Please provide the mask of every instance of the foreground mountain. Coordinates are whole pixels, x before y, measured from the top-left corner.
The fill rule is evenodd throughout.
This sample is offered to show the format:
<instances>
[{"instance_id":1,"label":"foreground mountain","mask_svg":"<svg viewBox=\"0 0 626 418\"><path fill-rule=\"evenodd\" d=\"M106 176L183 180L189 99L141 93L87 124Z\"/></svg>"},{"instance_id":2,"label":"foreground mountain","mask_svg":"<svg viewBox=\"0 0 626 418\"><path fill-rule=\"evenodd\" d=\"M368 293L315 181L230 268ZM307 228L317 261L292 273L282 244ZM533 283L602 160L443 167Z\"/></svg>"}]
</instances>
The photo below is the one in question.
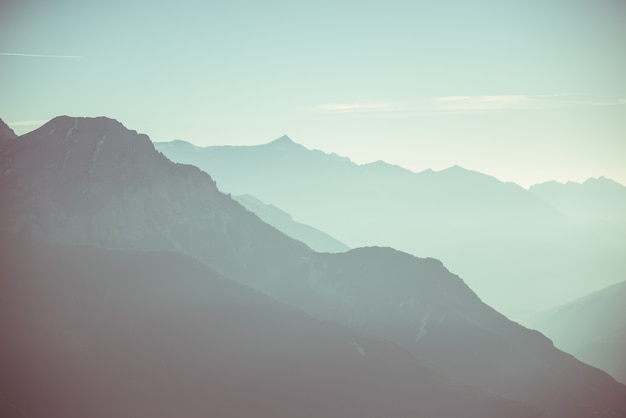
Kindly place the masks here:
<instances>
[{"instance_id":1,"label":"foreground mountain","mask_svg":"<svg viewBox=\"0 0 626 418\"><path fill-rule=\"evenodd\" d=\"M4 229L41 240L72 244L91 244L110 247L182 251L201 258L229 275L241 278L253 278L257 281L276 274L274 266L288 269L287 264L309 258L311 250L299 242L288 238L256 217L236 202L218 191L213 180L197 168L172 163L155 150L147 136L128 130L118 122L107 118L80 118L60 117L0 148L0 164L4 175L0 176L3 198L0 204L0 223Z\"/></svg>"},{"instance_id":2,"label":"foreground mountain","mask_svg":"<svg viewBox=\"0 0 626 418\"><path fill-rule=\"evenodd\" d=\"M0 347L0 415L4 417L108 417L115 416L160 417L377 417L385 416L404 417L540 417L536 409L485 394L451 380L418 363L411 354L383 340L364 336L339 325L318 321L229 280L194 259L168 252L113 251L86 247L66 247L32 243L4 235L0 244L0 260L4 273L0 288L0 330L4 339Z\"/></svg>"},{"instance_id":3,"label":"foreground mountain","mask_svg":"<svg viewBox=\"0 0 626 418\"><path fill-rule=\"evenodd\" d=\"M249 195L244 195L240 196L232 196L235 200L254 213L265 222L275 227L285 234L306 244L315 251L320 252L330 252L334 253L347 251L351 249L344 244L329 235L310 226L294 221L290 215L273 205L267 204Z\"/></svg>"},{"instance_id":4,"label":"foreground mountain","mask_svg":"<svg viewBox=\"0 0 626 418\"><path fill-rule=\"evenodd\" d=\"M564 305L540 314L526 322L527 326L538 329L554 341L556 346L572 354L581 360L606 371L621 382L626 383L626 324L624 320L626 316L626 282L622 282Z\"/></svg>"},{"instance_id":5,"label":"foreground mountain","mask_svg":"<svg viewBox=\"0 0 626 418\"><path fill-rule=\"evenodd\" d=\"M236 194L249 193L264 201L279 206L301 221L324 230L351 247L378 245L390 246L420 256L431 256L441 260L454 271L459 273L486 302L513 318L520 319L532 313L567 301L621 280L626 269L626 245L623 234L593 224L584 229L571 223L567 216L554 208L551 201L511 183L503 183L492 177L456 166L439 172L427 171L416 173L380 161L372 164L358 165L343 157L305 148L285 136L268 144L255 146L196 147L182 141L155 144L157 148L174 161L193 164L210 173L222 190ZM589 228L596 234L591 241Z\"/></svg>"},{"instance_id":6,"label":"foreground mountain","mask_svg":"<svg viewBox=\"0 0 626 418\"><path fill-rule=\"evenodd\" d=\"M7 142L16 138L17 138L17 136L11 128L1 119L0 120L0 144L6 141Z\"/></svg>"},{"instance_id":7,"label":"foreground mountain","mask_svg":"<svg viewBox=\"0 0 626 418\"><path fill-rule=\"evenodd\" d=\"M92 119L60 117L0 148L0 185L6 198L0 202L0 228L45 241L140 249L173 249L197 257L233 278L322 319L335 321L372 335L385 337L415 354L425 363L464 383L507 398L519 400L540 407L550 417L605 417L626 416L626 388L607 375L554 348L548 339L509 320L484 304L462 281L433 259L419 259L389 248L361 248L342 254L318 254L266 224L229 197L219 192L210 176L193 167L172 163L156 151L146 136L127 130L118 122L104 118Z\"/></svg>"},{"instance_id":8,"label":"foreground mountain","mask_svg":"<svg viewBox=\"0 0 626 418\"><path fill-rule=\"evenodd\" d=\"M549 416L582 417L592 414L626 416L626 387L615 388L615 381L608 376L558 350L542 335L510 321L480 301L472 291L434 259L421 259L387 248L361 248L342 254L320 254L314 256L307 280L314 292L324 296L326 303L322 306L304 306L316 316L350 324L353 328L384 337L409 349L441 371L461 381L473 384L491 393L496 393L540 405L548 411Z\"/></svg>"}]
</instances>

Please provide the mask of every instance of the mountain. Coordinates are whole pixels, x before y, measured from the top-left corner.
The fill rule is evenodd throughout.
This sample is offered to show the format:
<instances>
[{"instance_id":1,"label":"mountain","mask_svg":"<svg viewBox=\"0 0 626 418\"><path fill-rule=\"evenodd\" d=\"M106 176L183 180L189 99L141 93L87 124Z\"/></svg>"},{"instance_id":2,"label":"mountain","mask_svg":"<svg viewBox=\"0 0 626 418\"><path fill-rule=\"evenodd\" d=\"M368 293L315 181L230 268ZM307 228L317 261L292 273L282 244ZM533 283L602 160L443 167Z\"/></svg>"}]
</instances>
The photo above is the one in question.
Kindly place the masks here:
<instances>
[{"instance_id":1,"label":"mountain","mask_svg":"<svg viewBox=\"0 0 626 418\"><path fill-rule=\"evenodd\" d=\"M0 143L11 140L15 139L17 136L11 128L1 119L0 120Z\"/></svg>"},{"instance_id":2,"label":"mountain","mask_svg":"<svg viewBox=\"0 0 626 418\"><path fill-rule=\"evenodd\" d=\"M310 226L294 221L292 216L273 205L267 204L250 195L244 195L240 196L232 196L236 201L252 212L265 222L273 226L285 234L306 244L315 251L320 252L344 252L351 249L344 244L329 235Z\"/></svg>"},{"instance_id":3,"label":"mountain","mask_svg":"<svg viewBox=\"0 0 626 418\"><path fill-rule=\"evenodd\" d=\"M544 336L509 320L486 305L456 276L447 271L438 260L416 258L389 248L359 248L343 254L320 254L313 257L308 279L309 286L327 300L326 304L320 307L303 306L316 317L343 322L358 330L384 337L407 348L439 370L463 382L470 383L490 393L496 393L540 405L548 411L548 416L583 417L590 413L606 414L614 408L617 415L626 414L624 386L613 392L613 380L555 348ZM613 405L605 410L597 409L599 405Z\"/></svg>"},{"instance_id":4,"label":"mountain","mask_svg":"<svg viewBox=\"0 0 626 418\"><path fill-rule=\"evenodd\" d=\"M572 224L551 202L512 183L504 183L492 177L456 166L437 172L430 170L417 173L380 161L359 166L344 157L308 149L284 137L268 144L255 146L215 146L200 148L181 141L155 144L156 148L174 161L192 164L210 173L222 190L236 194L249 194L283 209L302 222L324 230L351 247L381 245L390 246L415 255L436 257L464 278L483 300L513 318L522 318L536 311L554 306L621 280L626 267L626 247L620 234L610 230L600 230L592 244L588 231Z\"/></svg>"},{"instance_id":5,"label":"mountain","mask_svg":"<svg viewBox=\"0 0 626 418\"><path fill-rule=\"evenodd\" d=\"M554 348L548 339L515 323L485 305L459 277L451 273L436 259L422 259L385 247L358 248L341 254L317 253L266 224L218 189L209 175L192 166L172 163L155 150L147 137L126 129L118 122L104 118L95 119L60 117L0 148L0 183L4 198L0 202L0 229L22 236L50 242L139 250L174 250L196 257L228 276L324 321L329 320L368 334L390 340L415 355L424 363L461 382L507 398L517 400L542 408L548 417L603 417L626 416L626 387L602 372ZM282 140L272 147L297 148L291 141ZM319 182L318 187L331 187Z\"/></svg>"},{"instance_id":6,"label":"mountain","mask_svg":"<svg viewBox=\"0 0 626 418\"><path fill-rule=\"evenodd\" d=\"M626 325L623 320L626 316L626 281L592 293L584 297L537 315L526 322L527 326L538 329L554 341L555 345L572 354L581 360L606 371L622 383L626 382Z\"/></svg>"},{"instance_id":7,"label":"mountain","mask_svg":"<svg viewBox=\"0 0 626 418\"><path fill-rule=\"evenodd\" d=\"M173 163L156 151L147 136L128 130L119 122L105 118L80 118L60 117L0 148L0 165L4 174L0 179L4 197L0 206L0 222L4 229L45 241L73 244L93 244L107 247L182 251L200 258L231 277L260 279L277 276L274 266L283 266L287 271L289 262L308 258L311 250L299 242L286 237L274 228L264 223L229 197L219 192L211 178L197 168Z\"/></svg>"},{"instance_id":8,"label":"mountain","mask_svg":"<svg viewBox=\"0 0 626 418\"><path fill-rule=\"evenodd\" d=\"M525 418L540 417L537 409L489 395L454 381L419 363L414 356L385 340L369 337L335 324L319 321L225 278L197 260L171 252L121 251L34 243L2 235L0 259L4 272L0 288L0 331L4 337L0 349L0 416L5 417L107 417L116 416L161 417L316 417L325 416L360 417L468 417L501 416Z\"/></svg>"},{"instance_id":9,"label":"mountain","mask_svg":"<svg viewBox=\"0 0 626 418\"><path fill-rule=\"evenodd\" d=\"M626 227L626 186L604 177L591 178L582 183L568 182L564 184L552 181L531 186L529 191L556 208L574 222L583 223L601 222L619 224L622 228Z\"/></svg>"}]
</instances>

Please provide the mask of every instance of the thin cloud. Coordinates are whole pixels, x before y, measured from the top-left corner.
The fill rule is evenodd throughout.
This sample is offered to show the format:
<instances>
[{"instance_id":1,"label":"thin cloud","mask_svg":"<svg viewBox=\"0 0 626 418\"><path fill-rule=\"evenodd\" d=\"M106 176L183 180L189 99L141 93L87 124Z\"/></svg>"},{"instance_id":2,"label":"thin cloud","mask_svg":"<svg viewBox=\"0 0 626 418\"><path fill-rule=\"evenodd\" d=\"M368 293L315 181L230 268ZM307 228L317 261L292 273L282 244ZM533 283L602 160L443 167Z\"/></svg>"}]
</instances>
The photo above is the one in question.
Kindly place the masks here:
<instances>
[{"instance_id":1,"label":"thin cloud","mask_svg":"<svg viewBox=\"0 0 626 418\"><path fill-rule=\"evenodd\" d=\"M599 100L590 98L582 98L576 95L568 94L530 95L519 94L515 95L507 95L445 96L408 100L395 102L353 103L339 103L325 104L314 107L312 110L338 114L376 112L381 116L408 116L418 114L451 114L497 112L527 110L543 110L565 108L603 106L621 106L626 105L626 99Z\"/></svg>"},{"instance_id":2,"label":"thin cloud","mask_svg":"<svg viewBox=\"0 0 626 418\"><path fill-rule=\"evenodd\" d=\"M474 111L497 110L519 109L528 108L535 108L539 105L540 101L532 97L525 95L489 95L485 96L449 96L439 97L432 100L433 106L436 110L461 111Z\"/></svg>"},{"instance_id":3,"label":"thin cloud","mask_svg":"<svg viewBox=\"0 0 626 418\"><path fill-rule=\"evenodd\" d=\"M38 54L16 53L4 53L0 52L0 56L6 56L25 57L46 58L81 58L81 56L71 55L56 55Z\"/></svg>"},{"instance_id":4,"label":"thin cloud","mask_svg":"<svg viewBox=\"0 0 626 418\"><path fill-rule=\"evenodd\" d=\"M40 126L49 121L46 120L21 120L23 121L19 121L7 122L8 126L19 127Z\"/></svg>"},{"instance_id":5,"label":"thin cloud","mask_svg":"<svg viewBox=\"0 0 626 418\"><path fill-rule=\"evenodd\" d=\"M552 94L550 95L496 95L474 96L448 96L433 98L430 102L430 108L435 111L444 112L476 112L495 111L518 110L537 110L567 108L601 106L617 106L626 105L626 99L615 99L600 101L596 99L582 97L572 94Z\"/></svg>"},{"instance_id":6,"label":"thin cloud","mask_svg":"<svg viewBox=\"0 0 626 418\"><path fill-rule=\"evenodd\" d=\"M592 103L593 106L619 106L626 105L626 99L616 99L618 100L606 101L597 101Z\"/></svg>"}]
</instances>

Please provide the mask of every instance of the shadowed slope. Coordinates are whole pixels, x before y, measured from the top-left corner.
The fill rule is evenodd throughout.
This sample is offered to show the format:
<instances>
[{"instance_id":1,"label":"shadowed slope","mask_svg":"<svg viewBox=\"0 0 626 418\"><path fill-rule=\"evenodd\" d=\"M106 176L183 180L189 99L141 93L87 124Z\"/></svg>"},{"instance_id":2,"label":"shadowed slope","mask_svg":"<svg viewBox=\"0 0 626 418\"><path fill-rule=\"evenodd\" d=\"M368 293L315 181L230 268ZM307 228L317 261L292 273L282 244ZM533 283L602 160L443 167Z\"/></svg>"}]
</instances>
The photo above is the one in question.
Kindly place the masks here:
<instances>
[{"instance_id":1,"label":"shadowed slope","mask_svg":"<svg viewBox=\"0 0 626 418\"><path fill-rule=\"evenodd\" d=\"M0 144L3 142L7 142L16 138L18 138L17 137L13 130L1 119L0 120Z\"/></svg>"},{"instance_id":2,"label":"shadowed slope","mask_svg":"<svg viewBox=\"0 0 626 418\"><path fill-rule=\"evenodd\" d=\"M574 355L581 360L605 370L621 382L626 382L626 325L623 320L626 316L626 282L622 282L566 304L542 313L525 322L527 326L538 329L554 341L556 346Z\"/></svg>"},{"instance_id":3,"label":"shadowed slope","mask_svg":"<svg viewBox=\"0 0 626 418\"><path fill-rule=\"evenodd\" d=\"M161 252L117 251L29 243L2 234L0 261L4 272L0 288L0 330L4 342L0 346L0 412L9 417L62 417L66 418L126 416L161 417L355 417L497 417L539 417L537 411L517 403L487 396L472 388L454 382L419 364L411 354L385 341L364 336L332 323L318 321L225 278L196 260L176 254Z\"/></svg>"},{"instance_id":4,"label":"shadowed slope","mask_svg":"<svg viewBox=\"0 0 626 418\"><path fill-rule=\"evenodd\" d=\"M3 190L12 199L2 200L0 226L52 241L86 243L122 248L161 248L174 249L199 257L230 276L280 300L301 308L321 318L332 319L372 334L390 338L465 383L543 407L553 417L610 417L626 415L624 403L626 389L604 373L583 364L553 348L548 340L511 322L481 302L459 278L449 273L439 261L419 259L391 249L375 248L353 250L345 254L316 254L300 243L285 236L218 191L210 177L196 168L171 163L145 143L147 138L123 129L119 123L104 119L58 118L36 131L18 139L13 146L0 148L0 171L9 174L1 178ZM79 143L90 152L74 154L74 144ZM80 203L94 199L99 205L82 207ZM293 143L282 141L274 147L294 147ZM100 152L93 156L103 138ZM140 156L133 152L143 148ZM61 176L69 181L56 181ZM102 154L109 143L108 153Z\"/></svg>"}]
</instances>

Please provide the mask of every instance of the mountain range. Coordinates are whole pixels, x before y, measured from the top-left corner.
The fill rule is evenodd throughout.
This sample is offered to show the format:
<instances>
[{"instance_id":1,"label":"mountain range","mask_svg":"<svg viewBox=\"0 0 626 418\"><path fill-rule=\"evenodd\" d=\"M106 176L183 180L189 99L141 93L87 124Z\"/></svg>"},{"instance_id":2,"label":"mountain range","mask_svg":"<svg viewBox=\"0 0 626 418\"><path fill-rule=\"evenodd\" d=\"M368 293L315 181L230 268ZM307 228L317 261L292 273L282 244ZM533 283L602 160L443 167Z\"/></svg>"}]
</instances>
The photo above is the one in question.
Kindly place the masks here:
<instances>
[{"instance_id":1,"label":"mountain range","mask_svg":"<svg viewBox=\"0 0 626 418\"><path fill-rule=\"evenodd\" d=\"M292 386L287 376L315 373L301 363L343 365L342 354L330 348L308 351L303 348L317 336L319 321L310 326L258 320L264 318L254 306L238 302L224 311L224 321L235 320L233 335L209 310L222 299L219 293L212 297L212 277L224 275L264 294L257 297L280 317L310 315L325 324L336 324L353 359L368 355L369 347L360 343L359 336L370 335L407 363L387 363L392 354L384 354L381 366L373 365L377 378L363 370L363 384L375 394L390 379L402 376L394 388L373 415L390 415L393 396L401 396L402 411L415 411L410 396L442 396L440 404L461 405L449 390L420 392L412 383L402 384L401 379L427 379L421 365L448 376L433 378L475 387L477 391L513 400L511 408L521 414L543 414L550 417L603 417L626 416L626 387L604 373L555 348L550 340L513 322L482 302L459 277L449 272L438 259L420 258L386 247L357 248L343 254L318 253L267 224L217 188L210 175L193 166L173 163L155 149L148 137L125 128L120 122L105 118L58 117L31 133L0 142L0 187L4 195L0 205L0 228L13 239L68 246L80 253L76 258L54 257L40 270L3 282L3 294L11 295L16 285L29 304L8 305L17 312L37 303L36 296L56 306L51 313L37 314L33 334L20 335L20 325L8 321L3 333L17 336L13 355L32 345L33 354L17 365L13 377L33 358L46 358L58 352L56 337L33 345L33 338L64 329L63 321L77 318L84 321L79 328L72 328L70 333L82 335L85 328L97 333L110 311L123 313L138 301L151 305L153 290L144 291L141 279L133 290L126 292L124 277L155 277L166 299L179 297L177 292L192 295L193 303L171 304L161 322L173 319L172 329L190 332L173 338L177 347L170 356L167 333L151 347L166 346L154 355L153 361L180 361L188 384L205 382L207 388L229 386L234 372L247 387L236 386L224 397L244 394L256 387L270 398ZM216 340L225 342L216 351L233 349L248 366L211 379L212 362L206 359L208 369L195 368L195 360L202 362ZM258 368L245 343L263 345L258 334L272 334L266 355L273 358L270 369ZM57 291L63 294L86 291L85 299L59 321L45 322L44 318L63 314L56 311L75 299L47 300ZM336 366L312 386L313 394L329 380L349 383L357 371ZM125 339L116 323L99 341L85 335L89 347ZM4 392L18 398L29 391L16 379L3 384ZM185 325L176 315L191 316L193 324L215 318L217 331ZM137 401L141 406L170 388L149 386ZM110 271L104 266L132 264L138 258L147 271ZM313 401L304 392L286 392L295 409ZM102 366L87 381L98 403L98 383L108 367ZM108 349L85 358L86 363L110 364ZM211 266L211 271L190 276L186 271L201 262ZM114 249L125 261L111 260L110 250L84 250L83 245ZM53 358L41 364L59 373L66 366ZM129 347L113 344L112 351L135 358ZM45 280L49 269L59 268L57 276L69 281ZM153 312L140 304L137 312L149 322ZM73 338L58 337L65 345L84 347ZM109 259L95 262L96 268L80 263L89 257ZM189 363L179 358L188 348L195 354ZM342 398L328 405L356 405L352 400ZM434 411L432 416L456 416L449 410ZM206 289L191 285L207 275ZM277 386L273 391L274 370L280 370ZM8 261L18 257L8 244ZM165 375L156 373L153 384L158 385ZM171 259L170 251L184 254L184 258ZM352 412L343 414L332 408L337 416L361 416ZM132 405L133 391L121 405ZM137 375L152 367L143 362ZM149 339L158 336L158 327L152 329ZM65 268L78 269L76 275L64 272ZM123 378L127 362L118 367ZM345 340L346 326L354 333ZM339 343L328 336L328 346ZM511 416L495 412L485 416ZM369 409L367 402L354 408ZM281 140L276 146L293 146ZM74 382L85 382L81 373ZM419 413L430 414L429 405ZM548 210L548 218L560 216ZM202 402L198 393L192 402ZM528 410L516 401L532 406ZM137 251L151 254L142 258ZM348 390L346 397L357 396Z\"/></svg>"},{"instance_id":2,"label":"mountain range","mask_svg":"<svg viewBox=\"0 0 626 418\"><path fill-rule=\"evenodd\" d=\"M349 247L327 234L313 227L295 221L290 214L273 205L265 203L250 195L243 195L241 196L231 196L238 202L246 208L256 214L260 219L276 228L285 234L304 243L316 252L344 252L349 250Z\"/></svg>"},{"instance_id":3,"label":"mountain range","mask_svg":"<svg viewBox=\"0 0 626 418\"><path fill-rule=\"evenodd\" d=\"M386 341L364 335L332 323L320 321L225 278L201 262L173 252L122 251L38 243L3 234L0 255L3 271L3 291L0 295L0 327L4 337L0 349L0 414L3 418L140 416L145 417L295 417L343 416L348 417L458 417L508 416L523 418L539 417L537 409L483 393L469 386L462 385L421 364L413 355Z\"/></svg>"},{"instance_id":4,"label":"mountain range","mask_svg":"<svg viewBox=\"0 0 626 418\"><path fill-rule=\"evenodd\" d=\"M220 146L198 147L182 141L155 144L156 148L174 161L195 165L210 173L222 190L236 194L250 194L261 200L278 206L302 222L324 231L351 247L379 245L389 246L419 256L429 256L442 260L448 268L461 275L483 300L513 318L520 319L622 280L626 265L625 213L616 208L611 219L591 205L587 209L587 224L578 223L547 185L525 189L513 183L504 183L490 176L456 166L440 171L427 170L417 173L380 161L360 166L343 157L305 148L285 136L267 144L255 146ZM626 187L605 179L587 182L585 189L609 202L614 194L626 195ZM569 209L579 206L570 199ZM580 195L577 201L587 201L587 196Z\"/></svg>"},{"instance_id":5,"label":"mountain range","mask_svg":"<svg viewBox=\"0 0 626 418\"><path fill-rule=\"evenodd\" d=\"M531 186L528 191L550 204L574 222L583 223L593 223L599 221L626 227L626 188L620 184L604 177L591 178L582 183L570 182L564 183L548 182Z\"/></svg>"},{"instance_id":6,"label":"mountain range","mask_svg":"<svg viewBox=\"0 0 626 418\"><path fill-rule=\"evenodd\" d=\"M576 300L541 313L526 321L525 325L539 330L553 340L556 346L574 355L581 360L608 372L621 382L626 383L626 324L624 320L626 316L626 281L608 287Z\"/></svg>"}]
</instances>

